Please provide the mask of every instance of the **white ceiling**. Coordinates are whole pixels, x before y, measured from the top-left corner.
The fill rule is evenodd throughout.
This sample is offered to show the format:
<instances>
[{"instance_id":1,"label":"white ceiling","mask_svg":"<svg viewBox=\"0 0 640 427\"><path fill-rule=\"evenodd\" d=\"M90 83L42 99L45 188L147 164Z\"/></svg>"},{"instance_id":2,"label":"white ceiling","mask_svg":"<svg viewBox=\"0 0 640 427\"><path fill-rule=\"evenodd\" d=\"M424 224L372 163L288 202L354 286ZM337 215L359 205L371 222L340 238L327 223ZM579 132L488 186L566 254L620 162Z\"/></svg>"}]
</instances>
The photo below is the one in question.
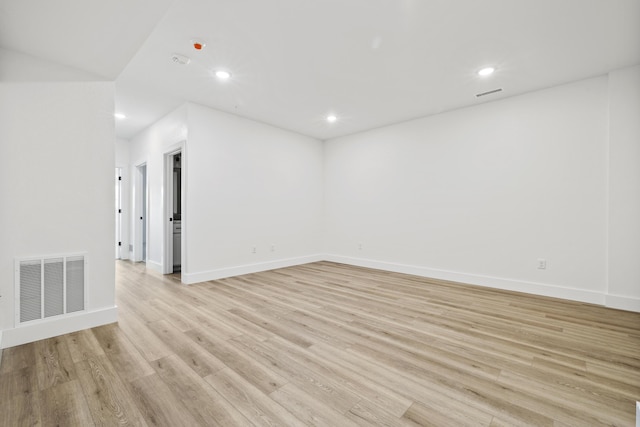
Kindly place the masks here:
<instances>
[{"instance_id":1,"label":"white ceiling","mask_svg":"<svg viewBox=\"0 0 640 427\"><path fill-rule=\"evenodd\" d=\"M116 108L129 118L116 122L118 136L129 138L187 100L318 138L326 139L598 75L617 68L640 63L640 0L191 0L0 0L0 47L86 71L109 80L116 80ZM221 67L232 72L232 80L221 84L211 73ZM476 76L477 69L492 64L498 71L486 79ZM171 62L174 52L191 57L190 65L182 66ZM194 37L206 41L207 47L199 53L190 44ZM476 94L502 87L498 94L477 98ZM334 113L340 118L332 125L323 120L328 113Z\"/></svg>"}]
</instances>

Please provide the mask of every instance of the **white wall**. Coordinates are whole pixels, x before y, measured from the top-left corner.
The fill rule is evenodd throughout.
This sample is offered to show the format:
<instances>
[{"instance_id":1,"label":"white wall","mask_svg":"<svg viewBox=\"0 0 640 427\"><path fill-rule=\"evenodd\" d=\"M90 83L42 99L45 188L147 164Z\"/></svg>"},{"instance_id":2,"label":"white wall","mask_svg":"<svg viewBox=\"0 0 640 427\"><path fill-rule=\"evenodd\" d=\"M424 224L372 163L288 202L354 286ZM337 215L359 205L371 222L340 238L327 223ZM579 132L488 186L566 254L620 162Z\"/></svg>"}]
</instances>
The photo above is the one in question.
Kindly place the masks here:
<instances>
[{"instance_id":1,"label":"white wall","mask_svg":"<svg viewBox=\"0 0 640 427\"><path fill-rule=\"evenodd\" d=\"M157 271L162 272L163 254L163 167L163 161L164 153L187 138L186 111L186 106L183 106L163 118L130 140L130 169L132 176L131 182L132 188L130 195L132 210L130 230L131 241L135 243L135 237L140 229L139 214L134 211L140 207L135 205L140 189L135 187L140 183L135 179L136 167L144 163L147 165L148 196L148 229L147 242L148 246L147 259L147 266Z\"/></svg>"},{"instance_id":2,"label":"white wall","mask_svg":"<svg viewBox=\"0 0 640 427\"><path fill-rule=\"evenodd\" d=\"M609 96L610 119L609 124L609 143L610 147L609 162L610 175L609 180L609 293L607 304L613 306L640 311L640 66L613 71L609 76L610 91Z\"/></svg>"},{"instance_id":3,"label":"white wall","mask_svg":"<svg viewBox=\"0 0 640 427\"><path fill-rule=\"evenodd\" d=\"M116 317L113 252L114 220L113 214L114 204L113 166L114 162L114 84L109 82L77 83L4 83L0 84L0 152L5 160L0 171L0 194L3 199L0 214L0 328L3 332L1 346L6 347L114 321ZM31 327L14 328L14 258L86 251L88 255L88 311L69 320L52 319Z\"/></svg>"},{"instance_id":4,"label":"white wall","mask_svg":"<svg viewBox=\"0 0 640 427\"><path fill-rule=\"evenodd\" d=\"M330 259L441 278L604 304L607 276L606 252L607 172L607 77L600 77L328 141L325 146L325 246ZM547 259L547 269L537 269L537 258Z\"/></svg>"},{"instance_id":5,"label":"white wall","mask_svg":"<svg viewBox=\"0 0 640 427\"><path fill-rule=\"evenodd\" d=\"M183 281L188 283L321 259L321 235L323 200L322 166L323 152L322 143L318 140L194 104L188 104L188 121L189 133L186 156L186 180L187 186L186 217L183 221L183 229L187 236L187 264L183 268ZM257 253L251 253L254 245Z\"/></svg>"},{"instance_id":6,"label":"white wall","mask_svg":"<svg viewBox=\"0 0 640 427\"><path fill-rule=\"evenodd\" d=\"M149 165L152 266L162 266L162 156L178 142L186 139L184 154L187 192L183 224L186 237L183 281L189 283L322 259L595 303L639 311L640 205L638 102L639 74L637 66L603 76L336 139L322 142L190 103L134 138L131 148L131 166L144 162ZM537 269L538 258L546 259L547 269Z\"/></svg>"},{"instance_id":7,"label":"white wall","mask_svg":"<svg viewBox=\"0 0 640 427\"><path fill-rule=\"evenodd\" d=\"M30 55L0 48L0 81L7 82L64 82L74 82L103 80L103 79L85 71L80 70L34 57Z\"/></svg>"},{"instance_id":8,"label":"white wall","mask_svg":"<svg viewBox=\"0 0 640 427\"><path fill-rule=\"evenodd\" d=\"M122 211L121 216L121 226L120 241L122 242L121 259L129 259L129 246L130 242L129 231L131 220L130 200L131 200L130 192L131 188L131 176L130 157L129 153L130 149L130 144L128 140L116 138L115 143L115 168L121 168L121 207Z\"/></svg>"},{"instance_id":9,"label":"white wall","mask_svg":"<svg viewBox=\"0 0 640 427\"><path fill-rule=\"evenodd\" d=\"M182 156L185 192L182 218L183 234L182 281L190 283L321 259L322 191L322 143L317 140L195 104L186 104L131 140L130 168L135 174L135 166L146 162L149 186L149 267L162 271L163 259L163 160L165 153L174 150L179 142L184 142ZM137 221L132 221L132 236ZM134 187L132 201L136 199Z\"/></svg>"}]
</instances>

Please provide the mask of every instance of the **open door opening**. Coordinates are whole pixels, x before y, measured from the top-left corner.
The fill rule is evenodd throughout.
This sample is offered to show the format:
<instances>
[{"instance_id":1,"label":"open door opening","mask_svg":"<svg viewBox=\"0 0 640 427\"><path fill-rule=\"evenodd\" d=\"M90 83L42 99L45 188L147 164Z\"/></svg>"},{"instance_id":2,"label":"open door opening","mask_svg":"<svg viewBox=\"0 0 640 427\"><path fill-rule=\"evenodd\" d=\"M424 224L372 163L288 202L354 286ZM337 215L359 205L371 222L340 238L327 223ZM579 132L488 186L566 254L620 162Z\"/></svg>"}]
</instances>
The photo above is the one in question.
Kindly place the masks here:
<instances>
[{"instance_id":1,"label":"open door opening","mask_svg":"<svg viewBox=\"0 0 640 427\"><path fill-rule=\"evenodd\" d=\"M182 224L181 211L182 213L181 200L181 188L182 184L181 161L181 152L172 155L173 172L172 170L172 197L171 197L173 225L172 229L173 235L171 240L173 244L172 252L172 272L176 273L181 271L181 246Z\"/></svg>"},{"instance_id":2,"label":"open door opening","mask_svg":"<svg viewBox=\"0 0 640 427\"><path fill-rule=\"evenodd\" d=\"M184 167L183 154L181 150L177 150L166 154L165 155L165 237L164 241L165 247L163 271L165 274L180 273L182 269L182 247L183 205L183 175Z\"/></svg>"}]
</instances>

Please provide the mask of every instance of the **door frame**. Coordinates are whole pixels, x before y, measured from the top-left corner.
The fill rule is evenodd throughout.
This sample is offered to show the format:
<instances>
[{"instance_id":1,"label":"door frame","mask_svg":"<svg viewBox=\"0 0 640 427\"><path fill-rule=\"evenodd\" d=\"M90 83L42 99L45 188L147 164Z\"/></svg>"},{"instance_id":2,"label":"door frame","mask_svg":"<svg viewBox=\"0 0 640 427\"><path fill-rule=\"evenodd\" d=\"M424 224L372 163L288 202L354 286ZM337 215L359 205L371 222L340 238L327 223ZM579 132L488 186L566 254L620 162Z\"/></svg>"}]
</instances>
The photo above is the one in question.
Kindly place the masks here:
<instances>
[{"instance_id":1,"label":"door frame","mask_svg":"<svg viewBox=\"0 0 640 427\"><path fill-rule=\"evenodd\" d=\"M181 234L181 269L182 273L186 270L185 241L186 197L186 176L185 172L186 166L186 141L181 141L172 145L164 152L163 160L163 253L162 270L163 274L173 274L173 208L172 204L173 198L173 156L181 152L181 225L182 229Z\"/></svg>"}]
</instances>

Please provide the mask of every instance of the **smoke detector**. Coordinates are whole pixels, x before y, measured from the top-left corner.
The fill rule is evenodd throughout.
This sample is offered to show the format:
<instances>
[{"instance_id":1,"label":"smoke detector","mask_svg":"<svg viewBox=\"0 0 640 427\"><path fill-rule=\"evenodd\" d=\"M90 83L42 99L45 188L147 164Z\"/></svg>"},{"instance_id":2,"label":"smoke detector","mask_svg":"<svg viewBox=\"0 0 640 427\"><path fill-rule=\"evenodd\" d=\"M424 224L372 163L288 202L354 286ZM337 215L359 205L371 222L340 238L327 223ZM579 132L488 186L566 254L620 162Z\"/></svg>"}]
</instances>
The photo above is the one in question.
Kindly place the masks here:
<instances>
[{"instance_id":1,"label":"smoke detector","mask_svg":"<svg viewBox=\"0 0 640 427\"><path fill-rule=\"evenodd\" d=\"M189 58L185 56L180 54L174 53L172 56L172 61L175 63L182 65L187 65L190 63L190 59Z\"/></svg>"},{"instance_id":2,"label":"smoke detector","mask_svg":"<svg viewBox=\"0 0 640 427\"><path fill-rule=\"evenodd\" d=\"M193 39L192 41L191 39L192 45L192 47L197 51L202 51L206 47L206 43L203 40L199 39Z\"/></svg>"}]
</instances>

